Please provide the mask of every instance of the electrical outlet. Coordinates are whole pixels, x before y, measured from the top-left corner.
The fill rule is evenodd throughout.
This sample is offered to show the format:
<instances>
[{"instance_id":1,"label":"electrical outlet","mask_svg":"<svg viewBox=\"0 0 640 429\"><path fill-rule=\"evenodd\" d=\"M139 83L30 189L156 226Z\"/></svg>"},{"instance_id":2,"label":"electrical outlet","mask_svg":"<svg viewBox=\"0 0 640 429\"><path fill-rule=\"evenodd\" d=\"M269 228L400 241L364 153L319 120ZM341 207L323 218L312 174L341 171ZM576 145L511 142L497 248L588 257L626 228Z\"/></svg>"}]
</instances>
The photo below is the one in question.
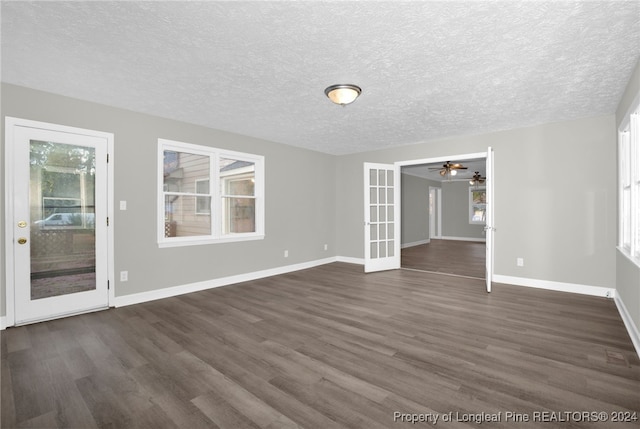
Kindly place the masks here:
<instances>
[{"instance_id":1,"label":"electrical outlet","mask_svg":"<svg viewBox=\"0 0 640 429\"><path fill-rule=\"evenodd\" d=\"M128 280L128 271L121 271L120 274L120 281L123 282L129 281Z\"/></svg>"},{"instance_id":2,"label":"electrical outlet","mask_svg":"<svg viewBox=\"0 0 640 429\"><path fill-rule=\"evenodd\" d=\"M523 267L524 265L524 259L522 258L517 258L517 261L516 262L518 267Z\"/></svg>"},{"instance_id":3,"label":"electrical outlet","mask_svg":"<svg viewBox=\"0 0 640 429\"><path fill-rule=\"evenodd\" d=\"M289 254L288 250L285 250L284 253L284 257L287 258L288 258Z\"/></svg>"},{"instance_id":4,"label":"electrical outlet","mask_svg":"<svg viewBox=\"0 0 640 429\"><path fill-rule=\"evenodd\" d=\"M326 244L324 244L324 250L327 251L328 249L328 245Z\"/></svg>"}]
</instances>

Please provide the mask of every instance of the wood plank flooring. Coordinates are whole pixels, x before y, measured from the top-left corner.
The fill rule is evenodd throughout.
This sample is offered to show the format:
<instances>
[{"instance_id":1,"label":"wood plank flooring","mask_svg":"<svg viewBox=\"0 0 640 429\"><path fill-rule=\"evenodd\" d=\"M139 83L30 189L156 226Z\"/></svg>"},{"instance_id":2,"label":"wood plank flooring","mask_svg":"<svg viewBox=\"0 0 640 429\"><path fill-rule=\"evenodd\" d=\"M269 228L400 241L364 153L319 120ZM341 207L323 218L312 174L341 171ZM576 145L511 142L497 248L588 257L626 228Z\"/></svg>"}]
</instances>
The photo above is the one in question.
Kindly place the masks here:
<instances>
[{"instance_id":1,"label":"wood plank flooring","mask_svg":"<svg viewBox=\"0 0 640 429\"><path fill-rule=\"evenodd\" d=\"M477 424L468 421L438 422L438 427L638 428L638 422L597 424L584 421L515 423L506 420L506 412L522 413L532 419L535 412L612 411L640 412L640 363L612 300L498 284L490 295L483 292L483 281L405 270L363 274L361 266L336 263L293 273L117 309L9 329L1 333L1 423L3 428L377 428L429 426L394 420L394 412L447 414L459 412L459 420L481 413L501 413L501 422ZM612 353L624 359L606 359Z\"/></svg>"},{"instance_id":2,"label":"wood plank flooring","mask_svg":"<svg viewBox=\"0 0 640 429\"><path fill-rule=\"evenodd\" d=\"M486 251L484 242L431 239L430 243L402 249L401 254L401 267L425 271L480 278L485 278L485 261Z\"/></svg>"}]
</instances>

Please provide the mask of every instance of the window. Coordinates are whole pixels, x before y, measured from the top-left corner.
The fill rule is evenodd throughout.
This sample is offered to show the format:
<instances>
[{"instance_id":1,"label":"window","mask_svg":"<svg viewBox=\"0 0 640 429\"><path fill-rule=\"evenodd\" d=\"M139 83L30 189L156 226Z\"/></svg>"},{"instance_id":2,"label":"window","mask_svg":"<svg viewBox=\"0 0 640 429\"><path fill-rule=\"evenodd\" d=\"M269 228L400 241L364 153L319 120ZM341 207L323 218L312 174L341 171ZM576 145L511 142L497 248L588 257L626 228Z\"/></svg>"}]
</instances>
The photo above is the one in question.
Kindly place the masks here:
<instances>
[{"instance_id":1,"label":"window","mask_svg":"<svg viewBox=\"0 0 640 429\"><path fill-rule=\"evenodd\" d=\"M620 251L640 266L640 101L637 100L627 116L623 121L618 135L619 189L619 234L618 247Z\"/></svg>"},{"instance_id":2,"label":"window","mask_svg":"<svg viewBox=\"0 0 640 429\"><path fill-rule=\"evenodd\" d=\"M210 215L211 213L210 196L204 197L196 196L196 206L195 213L198 215ZM209 187L209 179L196 179L195 182L196 194L203 194L208 195L210 194Z\"/></svg>"},{"instance_id":3,"label":"window","mask_svg":"<svg viewBox=\"0 0 640 429\"><path fill-rule=\"evenodd\" d=\"M264 157L185 143L159 139L159 203L158 242L161 247L260 239L264 237Z\"/></svg>"},{"instance_id":4,"label":"window","mask_svg":"<svg viewBox=\"0 0 640 429\"><path fill-rule=\"evenodd\" d=\"M480 224L484 225L486 222L486 189L482 188L469 188L469 224Z\"/></svg>"}]
</instances>

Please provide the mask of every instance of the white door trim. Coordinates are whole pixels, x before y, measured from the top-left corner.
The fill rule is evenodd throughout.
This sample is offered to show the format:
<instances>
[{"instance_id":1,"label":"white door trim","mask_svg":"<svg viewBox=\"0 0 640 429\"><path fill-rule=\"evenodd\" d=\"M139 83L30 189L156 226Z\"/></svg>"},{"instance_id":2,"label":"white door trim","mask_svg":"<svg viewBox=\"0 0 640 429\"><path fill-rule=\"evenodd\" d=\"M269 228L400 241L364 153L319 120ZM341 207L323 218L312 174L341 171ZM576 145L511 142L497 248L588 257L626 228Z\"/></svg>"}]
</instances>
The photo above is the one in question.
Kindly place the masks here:
<instances>
[{"instance_id":1,"label":"white door trim","mask_svg":"<svg viewBox=\"0 0 640 429\"><path fill-rule=\"evenodd\" d=\"M485 229L486 251L486 259L485 263L486 271L486 289L489 294L492 289L493 276L494 258L494 223L494 206L494 160L492 147L488 147L486 159L486 209L485 213L486 221Z\"/></svg>"},{"instance_id":2,"label":"white door trim","mask_svg":"<svg viewBox=\"0 0 640 429\"><path fill-rule=\"evenodd\" d=\"M441 193L442 189L441 187L429 186L429 192L430 208L429 217L430 215L429 224L429 239L438 239L442 238L441 215ZM431 199L433 198L434 202L432 204ZM432 208L435 208L432 213Z\"/></svg>"},{"instance_id":3,"label":"white door trim","mask_svg":"<svg viewBox=\"0 0 640 429\"><path fill-rule=\"evenodd\" d=\"M113 306L115 301L114 282L114 256L113 239L114 235L113 220L114 216L113 207L113 165L114 135L110 133L17 118L6 116L5 121L5 151L4 155L5 181L5 265L6 269L5 276L5 293L3 297L5 305L5 314L3 327L15 326L15 275L14 270L15 264L14 245L13 247L15 225L14 212L14 143L15 127L39 129L74 134L103 138L107 143L107 153L109 160L107 167L107 214L110 221L107 230L107 277L110 286L108 292L108 307Z\"/></svg>"}]
</instances>

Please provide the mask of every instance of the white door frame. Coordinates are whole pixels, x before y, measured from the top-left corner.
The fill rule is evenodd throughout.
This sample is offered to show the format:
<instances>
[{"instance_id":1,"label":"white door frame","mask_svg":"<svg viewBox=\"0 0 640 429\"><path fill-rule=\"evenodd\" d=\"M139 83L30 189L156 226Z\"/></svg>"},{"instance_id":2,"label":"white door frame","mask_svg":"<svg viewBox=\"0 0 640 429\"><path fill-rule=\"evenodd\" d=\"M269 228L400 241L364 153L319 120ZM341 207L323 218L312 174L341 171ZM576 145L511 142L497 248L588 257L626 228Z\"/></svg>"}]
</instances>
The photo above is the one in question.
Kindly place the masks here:
<instances>
[{"instance_id":1,"label":"white door frame","mask_svg":"<svg viewBox=\"0 0 640 429\"><path fill-rule=\"evenodd\" d=\"M0 329L15 325L15 277L14 233L15 229L14 208L14 136L16 127L31 128L73 134L77 134L103 138L107 140L107 155L109 161L107 165L107 214L109 221L109 226L107 230L107 279L109 283L108 298L108 307L114 306L115 297L114 288L114 234L113 221L114 217L113 206L114 197L113 190L113 165L114 135L109 133L11 117L5 117L5 151L4 155L5 181L5 265L6 269L5 278L6 289L3 298L6 312L1 324Z\"/></svg>"},{"instance_id":2,"label":"white door frame","mask_svg":"<svg viewBox=\"0 0 640 429\"><path fill-rule=\"evenodd\" d=\"M454 159L457 161L461 161L480 158L484 158L486 159L490 156L492 150L490 147L487 152L471 153L466 154L450 155L430 158L401 161L394 163L399 170L401 167L446 162ZM495 244L495 240L491 239L487 244L487 248L486 252L487 256L487 270L486 286L487 292L491 292L491 286L493 275L493 257ZM494 225L487 225L492 229L487 233L491 233L495 230ZM493 191L490 196L492 200L487 203L493 206ZM401 221L400 213L396 213L396 218ZM495 210L492 210L492 219L495 219ZM493 186L493 176L491 178L490 186ZM399 203L396 210L398 211L402 203ZM490 167L492 167L493 163L489 161ZM491 175L493 171L486 173Z\"/></svg>"},{"instance_id":3,"label":"white door frame","mask_svg":"<svg viewBox=\"0 0 640 429\"><path fill-rule=\"evenodd\" d=\"M489 294L492 290L494 259L494 249L495 245L494 234L495 230L494 223L495 215L494 194L494 159L492 147L489 147L487 152L486 161L486 172L485 176L486 192L486 209L485 214L486 218L484 227L486 242L485 241L486 252L485 271L486 289Z\"/></svg>"},{"instance_id":4,"label":"white door frame","mask_svg":"<svg viewBox=\"0 0 640 429\"><path fill-rule=\"evenodd\" d=\"M430 208L429 217L430 215L429 224L429 239L439 239L442 237L441 206L442 187L429 186L429 194ZM435 200L433 207L431 204L431 197ZM430 211L434 207L433 213Z\"/></svg>"}]
</instances>

